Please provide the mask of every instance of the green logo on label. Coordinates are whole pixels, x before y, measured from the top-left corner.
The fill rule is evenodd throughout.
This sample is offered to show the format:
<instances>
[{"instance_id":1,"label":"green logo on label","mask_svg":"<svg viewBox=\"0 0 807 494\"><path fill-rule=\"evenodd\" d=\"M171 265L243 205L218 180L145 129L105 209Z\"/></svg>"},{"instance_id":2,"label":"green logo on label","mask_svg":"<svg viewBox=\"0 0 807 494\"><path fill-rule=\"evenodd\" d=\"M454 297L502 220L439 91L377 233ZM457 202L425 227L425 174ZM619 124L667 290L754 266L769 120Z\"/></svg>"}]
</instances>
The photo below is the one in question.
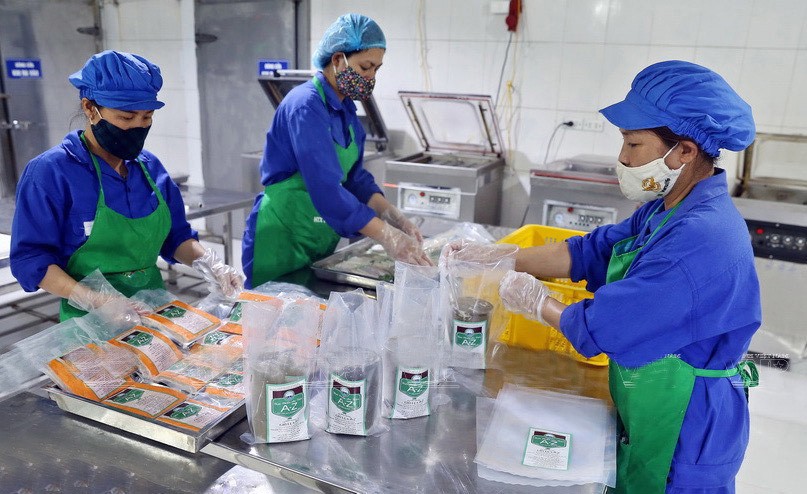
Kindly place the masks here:
<instances>
[{"instance_id":1,"label":"green logo on label","mask_svg":"<svg viewBox=\"0 0 807 494\"><path fill-rule=\"evenodd\" d=\"M240 321L242 315L243 303L238 301L234 306L229 316L229 320L235 322Z\"/></svg>"},{"instance_id":2,"label":"green logo on label","mask_svg":"<svg viewBox=\"0 0 807 494\"><path fill-rule=\"evenodd\" d=\"M546 434L536 433L531 437L531 442L536 445L547 448L557 448L566 447L567 443L566 439L562 437L555 436L551 434Z\"/></svg>"},{"instance_id":3,"label":"green logo on label","mask_svg":"<svg viewBox=\"0 0 807 494\"><path fill-rule=\"evenodd\" d=\"M159 312L159 314L167 318L180 318L186 314L187 310L183 308L175 306L170 306L165 309Z\"/></svg>"},{"instance_id":4,"label":"green logo on label","mask_svg":"<svg viewBox=\"0 0 807 494\"><path fill-rule=\"evenodd\" d=\"M153 335L145 332L139 331L135 331L123 338L122 341L133 346L138 347L146 346L150 344L153 339Z\"/></svg>"},{"instance_id":5,"label":"green logo on label","mask_svg":"<svg viewBox=\"0 0 807 494\"><path fill-rule=\"evenodd\" d=\"M144 393L144 390L134 389L127 389L112 398L111 401L120 404L124 404L130 402L135 401L141 398Z\"/></svg>"},{"instance_id":6,"label":"green logo on label","mask_svg":"<svg viewBox=\"0 0 807 494\"><path fill-rule=\"evenodd\" d=\"M204 339L203 344L208 345L215 345L219 344L231 336L221 331L213 331L207 335Z\"/></svg>"},{"instance_id":7,"label":"green logo on label","mask_svg":"<svg viewBox=\"0 0 807 494\"><path fill-rule=\"evenodd\" d=\"M344 386L333 386L331 393L331 400L338 408L344 412L351 412L359 409L362 405L362 397L357 387L352 389Z\"/></svg>"},{"instance_id":8,"label":"green logo on label","mask_svg":"<svg viewBox=\"0 0 807 494\"><path fill-rule=\"evenodd\" d=\"M483 334L474 330L473 328L468 328L458 327L455 336L455 343L457 346L468 347L477 347L483 344Z\"/></svg>"},{"instance_id":9,"label":"green logo on label","mask_svg":"<svg viewBox=\"0 0 807 494\"><path fill-rule=\"evenodd\" d=\"M168 417L176 419L186 419L199 413L202 409L202 407L194 404L185 403L175 408L169 412Z\"/></svg>"},{"instance_id":10,"label":"green logo on label","mask_svg":"<svg viewBox=\"0 0 807 494\"><path fill-rule=\"evenodd\" d=\"M282 392L282 396L271 400L271 413L275 415L286 417L290 417L302 410L305 404L304 395L301 391L297 393L293 390L289 390Z\"/></svg>"},{"instance_id":11,"label":"green logo on label","mask_svg":"<svg viewBox=\"0 0 807 494\"><path fill-rule=\"evenodd\" d=\"M405 372L403 372L399 384L399 391L413 398L421 395L428 390L428 380L423 375L419 374L412 375ZM412 377L405 377L410 376Z\"/></svg>"},{"instance_id":12,"label":"green logo on label","mask_svg":"<svg viewBox=\"0 0 807 494\"><path fill-rule=\"evenodd\" d=\"M239 374L228 374L221 375L215 382L218 386L225 387L230 387L235 386L239 384L243 381L243 376Z\"/></svg>"}]
</instances>

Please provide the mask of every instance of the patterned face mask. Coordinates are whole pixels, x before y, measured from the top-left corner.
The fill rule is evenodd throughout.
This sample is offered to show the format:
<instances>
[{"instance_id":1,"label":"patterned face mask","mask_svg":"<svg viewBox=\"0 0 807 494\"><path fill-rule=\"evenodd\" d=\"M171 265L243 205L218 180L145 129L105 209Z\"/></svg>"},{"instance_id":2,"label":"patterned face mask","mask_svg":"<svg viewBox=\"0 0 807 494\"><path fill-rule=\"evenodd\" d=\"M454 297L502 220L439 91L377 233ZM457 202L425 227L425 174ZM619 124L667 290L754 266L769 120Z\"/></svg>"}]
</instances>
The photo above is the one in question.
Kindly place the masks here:
<instances>
[{"instance_id":1,"label":"patterned face mask","mask_svg":"<svg viewBox=\"0 0 807 494\"><path fill-rule=\"evenodd\" d=\"M375 78L367 79L361 76L356 70L349 66L345 55L343 54L347 68L341 72L337 72L334 66L334 72L338 89L340 93L353 100L366 100L371 96L375 83Z\"/></svg>"}]
</instances>

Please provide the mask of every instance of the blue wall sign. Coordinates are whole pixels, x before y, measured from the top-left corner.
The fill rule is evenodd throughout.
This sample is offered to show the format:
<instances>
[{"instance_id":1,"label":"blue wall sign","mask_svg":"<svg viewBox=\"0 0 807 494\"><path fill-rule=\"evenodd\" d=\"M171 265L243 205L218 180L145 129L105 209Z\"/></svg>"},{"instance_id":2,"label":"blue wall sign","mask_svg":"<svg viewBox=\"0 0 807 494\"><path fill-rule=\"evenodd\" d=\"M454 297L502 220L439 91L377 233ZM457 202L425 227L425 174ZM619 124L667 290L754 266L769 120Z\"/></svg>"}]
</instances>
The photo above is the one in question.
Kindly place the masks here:
<instances>
[{"instance_id":1,"label":"blue wall sign","mask_svg":"<svg viewBox=\"0 0 807 494\"><path fill-rule=\"evenodd\" d=\"M258 76L271 75L272 72L278 70L287 70L289 67L289 61L284 59L260 59L258 62Z\"/></svg>"},{"instance_id":2,"label":"blue wall sign","mask_svg":"<svg viewBox=\"0 0 807 494\"><path fill-rule=\"evenodd\" d=\"M42 79L41 60L37 59L8 59L6 62L6 71L8 79Z\"/></svg>"}]
</instances>

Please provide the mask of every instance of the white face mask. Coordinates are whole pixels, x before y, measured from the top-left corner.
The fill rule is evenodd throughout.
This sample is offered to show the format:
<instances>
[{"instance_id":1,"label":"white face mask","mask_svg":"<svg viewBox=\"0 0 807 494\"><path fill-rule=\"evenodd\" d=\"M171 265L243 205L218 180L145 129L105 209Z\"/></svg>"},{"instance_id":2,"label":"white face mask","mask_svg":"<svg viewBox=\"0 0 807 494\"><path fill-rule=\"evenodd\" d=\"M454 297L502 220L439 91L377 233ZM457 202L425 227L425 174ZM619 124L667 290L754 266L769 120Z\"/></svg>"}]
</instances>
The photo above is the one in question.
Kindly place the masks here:
<instances>
[{"instance_id":1,"label":"white face mask","mask_svg":"<svg viewBox=\"0 0 807 494\"><path fill-rule=\"evenodd\" d=\"M664 156L639 167L628 167L618 161L616 168L617 175L621 191L628 199L639 202L645 202L666 196L672 188L685 165L677 169L671 169L665 164L665 159L677 145L677 142Z\"/></svg>"}]
</instances>

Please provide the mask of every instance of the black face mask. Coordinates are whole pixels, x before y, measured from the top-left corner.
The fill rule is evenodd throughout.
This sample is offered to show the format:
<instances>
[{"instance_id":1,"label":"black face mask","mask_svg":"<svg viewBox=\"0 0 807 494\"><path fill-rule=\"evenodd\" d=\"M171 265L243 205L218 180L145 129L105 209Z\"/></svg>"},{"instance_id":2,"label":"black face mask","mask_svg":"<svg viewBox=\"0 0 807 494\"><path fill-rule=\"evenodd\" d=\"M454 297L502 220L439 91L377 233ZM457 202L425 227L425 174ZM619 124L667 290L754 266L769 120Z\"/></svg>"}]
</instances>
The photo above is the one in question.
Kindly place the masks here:
<instances>
[{"instance_id":1,"label":"black face mask","mask_svg":"<svg viewBox=\"0 0 807 494\"><path fill-rule=\"evenodd\" d=\"M91 128L94 136L100 146L112 155L125 160L131 160L136 158L142 150L144 146L144 142L151 127L137 127L129 129L122 129L101 118L97 124L92 124Z\"/></svg>"}]
</instances>

